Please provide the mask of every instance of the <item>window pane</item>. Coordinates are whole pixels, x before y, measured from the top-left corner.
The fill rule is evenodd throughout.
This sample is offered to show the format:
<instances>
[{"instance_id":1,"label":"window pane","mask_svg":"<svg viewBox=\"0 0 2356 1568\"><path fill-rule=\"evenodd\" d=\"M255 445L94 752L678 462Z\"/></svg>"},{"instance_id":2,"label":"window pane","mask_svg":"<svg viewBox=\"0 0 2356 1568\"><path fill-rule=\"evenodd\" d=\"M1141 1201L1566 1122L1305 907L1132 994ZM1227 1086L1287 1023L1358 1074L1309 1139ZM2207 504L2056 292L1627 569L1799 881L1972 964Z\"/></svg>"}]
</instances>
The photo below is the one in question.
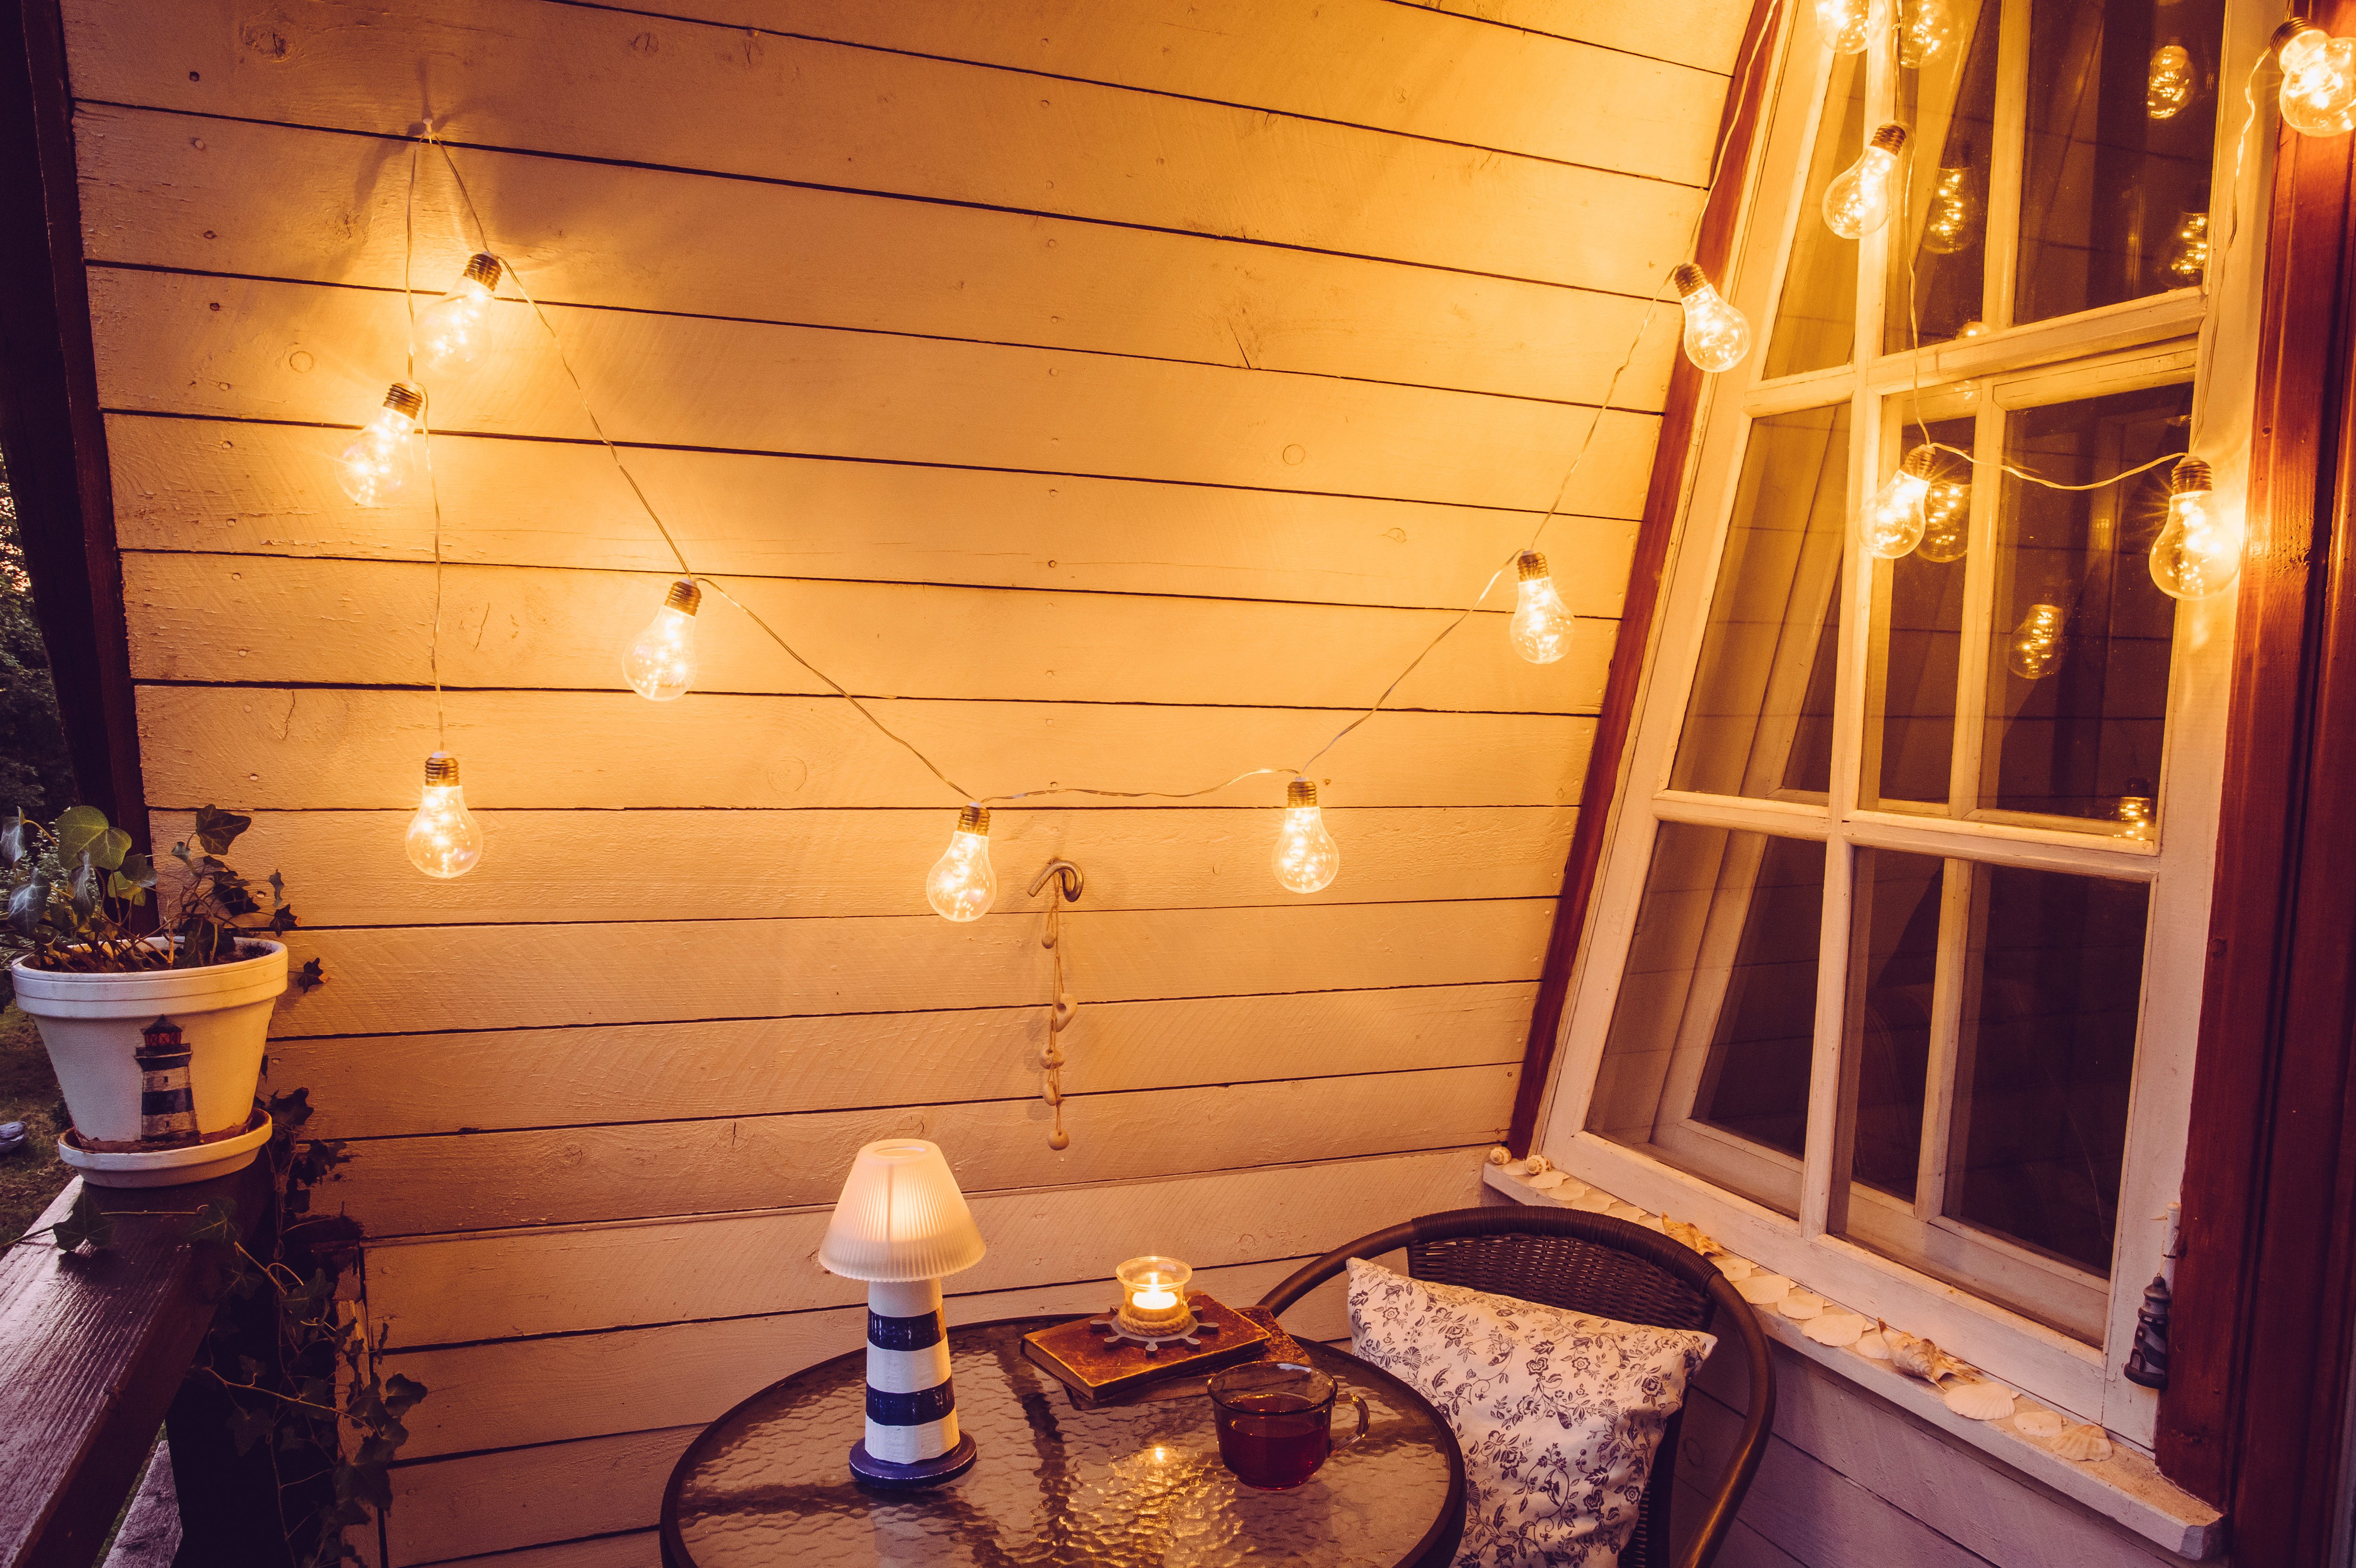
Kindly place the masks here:
<instances>
[{"instance_id":1,"label":"window pane","mask_svg":"<svg viewBox=\"0 0 2356 1568\"><path fill-rule=\"evenodd\" d=\"M1795 794L1822 798L1828 784L1833 662L1838 644L1838 592L1846 523L1848 407L1845 404L1754 421L1670 784L1675 789L1760 798Z\"/></svg>"},{"instance_id":2,"label":"window pane","mask_svg":"<svg viewBox=\"0 0 2356 1568\"><path fill-rule=\"evenodd\" d=\"M1856 1061L1851 1168L1852 1179L1911 1203L1915 1199L1932 1033L1945 861L1933 857L1869 849L1858 851L1852 917L1857 934L1852 959L1863 966L1852 974L1846 1050Z\"/></svg>"},{"instance_id":3,"label":"window pane","mask_svg":"<svg viewBox=\"0 0 2356 1568\"><path fill-rule=\"evenodd\" d=\"M1925 529L1917 549L1880 569L1885 578L1877 594L1878 658L1871 678L1879 689L1869 695L1869 714L1879 714L1868 737L1879 757L1869 754L1863 797L1868 804L1896 802L1944 806L1950 796L1973 468L1966 459L1944 451L1934 454L1931 487L1924 498ZM1967 417L1918 424L1909 419L1887 445L1886 469L1893 473L1907 451L1922 441L1967 453L1973 450L1974 421Z\"/></svg>"},{"instance_id":4,"label":"window pane","mask_svg":"<svg viewBox=\"0 0 2356 1568\"><path fill-rule=\"evenodd\" d=\"M2175 605L2150 580L2147 554L2166 517L2166 464L2118 485L2084 492L2061 492L2006 476L2001 492L1980 804L1983 808L2075 818L2123 834L2121 800L2150 797L2160 769ZM2007 421L2008 461L2061 483L2083 484L2105 478L2183 446L2191 393L2180 384L2017 411Z\"/></svg>"},{"instance_id":5,"label":"window pane","mask_svg":"<svg viewBox=\"0 0 2356 1568\"><path fill-rule=\"evenodd\" d=\"M1864 132L1865 56L1837 57L1831 64L1827 92L1805 183L1802 189L1790 256L1762 375L1772 379L1848 364L1853 354L1858 245L1833 234L1822 219L1820 204L1830 182L1862 155Z\"/></svg>"},{"instance_id":6,"label":"window pane","mask_svg":"<svg viewBox=\"0 0 2356 1568\"><path fill-rule=\"evenodd\" d=\"M1796 1213L1813 1047L1824 859L1822 844L1676 823L1661 823L1589 1116L1588 1128L1789 1213Z\"/></svg>"},{"instance_id":7,"label":"window pane","mask_svg":"<svg viewBox=\"0 0 2356 1568\"><path fill-rule=\"evenodd\" d=\"M1997 0L1904 0L1903 54L1921 62L1897 70L1897 120L1913 129L1914 153L1908 162L1905 206L1889 250L1890 274L1886 290L1885 352L1901 352L1916 343L1944 342L1977 329L1983 312L1986 220L1997 74L1998 30Z\"/></svg>"},{"instance_id":8,"label":"window pane","mask_svg":"<svg viewBox=\"0 0 2356 1568\"><path fill-rule=\"evenodd\" d=\"M2028 323L2198 283L2206 254L2205 217L2213 135L2218 115L2218 64L2223 0L2035 0L2031 7L2027 138L2015 318Z\"/></svg>"}]
</instances>

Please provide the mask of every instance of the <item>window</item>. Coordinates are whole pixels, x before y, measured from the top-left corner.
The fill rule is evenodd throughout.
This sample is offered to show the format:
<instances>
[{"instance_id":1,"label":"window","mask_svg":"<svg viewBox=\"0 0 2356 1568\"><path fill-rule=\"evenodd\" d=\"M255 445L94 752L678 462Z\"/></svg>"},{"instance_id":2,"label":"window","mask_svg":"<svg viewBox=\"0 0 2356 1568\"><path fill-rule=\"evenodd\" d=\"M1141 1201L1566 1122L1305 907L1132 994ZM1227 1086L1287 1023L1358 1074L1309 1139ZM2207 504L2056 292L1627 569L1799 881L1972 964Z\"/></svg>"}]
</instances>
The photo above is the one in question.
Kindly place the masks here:
<instances>
[{"instance_id":1,"label":"window","mask_svg":"<svg viewBox=\"0 0 2356 1568\"><path fill-rule=\"evenodd\" d=\"M1834 57L1801 5L1774 91L1732 293L1766 331L1759 353L1713 386L1539 1145L1558 1163L1650 1208L1697 1221L1749 1256L1941 1343L2059 1406L2147 1445L2153 1396L2121 1378L2144 1285L2160 1268L2181 1158L2207 912L2233 595L2179 604L2154 585L2146 559L2165 517L2169 463L2196 431L2232 505L2241 478L2233 353L2201 347L2254 328L2256 262L2245 240L2222 289L2208 276L2210 191L2233 189L2243 80L2271 24L2215 0L1959 0L1917 12L1860 56ZM1888 120L1911 131L1890 221L1858 242L1836 239L1819 216L1825 187ZM1893 561L1866 552L1856 521L1862 501L1921 443L1933 447L1922 543Z\"/></svg>"}]
</instances>

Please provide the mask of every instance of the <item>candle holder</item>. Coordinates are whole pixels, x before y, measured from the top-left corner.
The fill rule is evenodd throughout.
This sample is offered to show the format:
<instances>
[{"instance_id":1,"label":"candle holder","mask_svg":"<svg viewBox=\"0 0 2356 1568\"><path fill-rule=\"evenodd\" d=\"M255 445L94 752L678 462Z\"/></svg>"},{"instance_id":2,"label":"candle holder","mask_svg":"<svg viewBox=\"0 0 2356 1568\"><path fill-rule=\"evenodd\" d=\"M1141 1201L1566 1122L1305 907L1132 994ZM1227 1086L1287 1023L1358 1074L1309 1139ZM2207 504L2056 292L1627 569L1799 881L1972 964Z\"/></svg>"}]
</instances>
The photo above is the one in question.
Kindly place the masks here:
<instances>
[{"instance_id":1,"label":"candle holder","mask_svg":"<svg viewBox=\"0 0 2356 1568\"><path fill-rule=\"evenodd\" d=\"M1217 1334L1219 1326L1199 1322L1185 1289L1193 1271L1189 1264L1175 1258L1149 1254L1129 1260L1117 1267L1116 1277L1121 1290L1121 1301L1111 1315L1092 1320L1090 1326L1105 1331L1108 1344L1131 1342L1142 1345L1150 1356L1169 1343L1199 1349L1202 1336Z\"/></svg>"}]
</instances>

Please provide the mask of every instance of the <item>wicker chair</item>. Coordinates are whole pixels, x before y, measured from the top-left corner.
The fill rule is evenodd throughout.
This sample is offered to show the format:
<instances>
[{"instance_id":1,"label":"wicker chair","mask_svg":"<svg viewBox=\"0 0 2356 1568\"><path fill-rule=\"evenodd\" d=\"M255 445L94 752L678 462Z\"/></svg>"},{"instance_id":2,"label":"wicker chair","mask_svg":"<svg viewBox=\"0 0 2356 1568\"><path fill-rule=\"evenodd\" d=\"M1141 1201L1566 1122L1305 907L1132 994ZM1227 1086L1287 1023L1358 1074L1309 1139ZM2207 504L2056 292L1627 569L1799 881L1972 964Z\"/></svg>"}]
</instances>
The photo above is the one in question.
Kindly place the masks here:
<instances>
[{"instance_id":1,"label":"wicker chair","mask_svg":"<svg viewBox=\"0 0 2356 1568\"><path fill-rule=\"evenodd\" d=\"M1429 1215L1361 1238L1305 1265L1262 1298L1259 1306L1280 1313L1357 1258L1372 1259L1405 1247L1414 1278L1460 1285L1624 1321L1667 1328L1709 1330L1720 1308L1749 1364L1749 1406L1740 1441L1682 1557L1671 1557L1669 1523L1681 1415L1667 1422L1636 1529L1619 1561L1628 1568L1704 1568L1714 1561L1764 1452L1773 1416L1776 1385L1766 1339L1749 1307L1715 1266L1698 1253L1665 1236L1621 1219L1562 1209L1483 1207Z\"/></svg>"}]
</instances>

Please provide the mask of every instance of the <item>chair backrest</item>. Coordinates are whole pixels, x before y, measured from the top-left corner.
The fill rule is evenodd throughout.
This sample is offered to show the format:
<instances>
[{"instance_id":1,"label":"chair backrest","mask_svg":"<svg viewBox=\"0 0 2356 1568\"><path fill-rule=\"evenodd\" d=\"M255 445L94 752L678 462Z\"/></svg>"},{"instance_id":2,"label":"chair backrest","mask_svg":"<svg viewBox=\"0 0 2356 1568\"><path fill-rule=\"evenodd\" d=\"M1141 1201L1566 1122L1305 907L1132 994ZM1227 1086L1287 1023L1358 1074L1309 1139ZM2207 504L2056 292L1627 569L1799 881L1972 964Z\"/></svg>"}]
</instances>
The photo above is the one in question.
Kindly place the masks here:
<instances>
[{"instance_id":1,"label":"chair backrest","mask_svg":"<svg viewBox=\"0 0 2356 1568\"><path fill-rule=\"evenodd\" d=\"M1343 1272L1351 1257L1370 1259L1404 1248L1415 1278L1461 1285L1622 1321L1665 1328L1710 1330L1722 1320L1720 1351L1731 1328L1750 1367L1750 1397L1741 1437L1676 1568L1705 1568L1713 1561L1763 1455L1774 1408L1774 1375L1765 1337L1749 1307L1708 1259L1663 1234L1607 1216L1561 1209L1499 1206L1454 1211L1423 1217L1354 1241L1306 1265L1263 1297L1260 1306L1280 1313L1317 1285ZM1665 1426L1635 1531L1620 1557L1626 1568L1672 1568L1668 1526L1681 1414Z\"/></svg>"}]
</instances>

